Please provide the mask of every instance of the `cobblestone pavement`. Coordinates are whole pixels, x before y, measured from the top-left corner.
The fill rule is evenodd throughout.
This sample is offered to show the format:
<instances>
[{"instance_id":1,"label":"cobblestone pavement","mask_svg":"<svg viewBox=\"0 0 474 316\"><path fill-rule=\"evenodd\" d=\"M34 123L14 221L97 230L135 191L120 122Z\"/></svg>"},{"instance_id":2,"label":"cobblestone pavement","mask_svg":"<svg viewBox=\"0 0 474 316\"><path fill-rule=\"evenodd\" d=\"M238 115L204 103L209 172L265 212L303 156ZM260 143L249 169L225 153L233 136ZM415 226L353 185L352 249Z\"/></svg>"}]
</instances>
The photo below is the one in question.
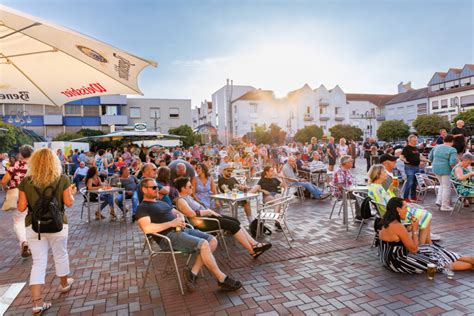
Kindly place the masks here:
<instances>
[{"instance_id":1,"label":"cobblestone pavement","mask_svg":"<svg viewBox=\"0 0 474 316\"><path fill-rule=\"evenodd\" d=\"M199 290L181 295L174 275L164 272L165 259L159 258L156 262L156 268L142 288L143 275L148 261L146 253L142 256L143 236L135 225L129 222L95 222L88 224L80 219L81 201L78 194L75 206L67 212L70 219L69 244L72 275L76 280L70 293L60 296L59 281L54 275L54 266L50 257L44 296L54 303L48 314L54 315L211 315L224 315L347 314L369 315L378 314L455 315L474 314L474 272L457 272L453 280L449 280L443 275L437 275L434 281L428 281L425 275L402 275L389 272L380 265L375 248L369 248L373 237L371 224L365 226L361 236L355 241L358 225L351 223L347 233L339 216L327 219L333 202L329 200L320 202L315 200L295 201L290 207L288 220L295 237L291 250L278 231L265 238L275 244L271 250L255 260L229 238L227 240L231 253L231 260L227 259L221 247L216 250L217 260L222 269L243 282L243 289L234 293L221 292L208 272L198 280ZM433 231L443 237L441 244L456 252L474 255L474 211L464 208L462 213L453 215L437 211L430 202L434 202L431 194L424 205L433 211ZM12 228L10 214L2 212L0 216L0 241L3 249L0 253L0 286L20 282L27 282L32 260L20 258ZM29 289L25 286L8 310L7 315L31 314L31 299ZM359 178L363 176L363 170L355 170ZM184 260L180 257L179 266L184 267Z\"/></svg>"}]
</instances>

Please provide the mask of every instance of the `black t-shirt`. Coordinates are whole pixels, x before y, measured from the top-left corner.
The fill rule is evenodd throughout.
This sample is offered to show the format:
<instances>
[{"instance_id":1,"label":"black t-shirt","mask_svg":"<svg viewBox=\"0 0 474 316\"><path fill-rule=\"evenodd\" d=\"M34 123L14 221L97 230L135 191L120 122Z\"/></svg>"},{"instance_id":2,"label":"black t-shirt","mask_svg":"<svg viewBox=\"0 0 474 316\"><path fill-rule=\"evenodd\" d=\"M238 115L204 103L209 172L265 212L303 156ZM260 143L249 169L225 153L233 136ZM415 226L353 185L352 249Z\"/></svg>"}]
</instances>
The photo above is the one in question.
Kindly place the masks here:
<instances>
[{"instance_id":1,"label":"black t-shirt","mask_svg":"<svg viewBox=\"0 0 474 316\"><path fill-rule=\"evenodd\" d=\"M258 183L258 185L260 185L262 189L267 191L270 192L278 192L280 191L279 187L281 183L281 181L276 178L261 178Z\"/></svg>"},{"instance_id":2,"label":"black t-shirt","mask_svg":"<svg viewBox=\"0 0 474 316\"><path fill-rule=\"evenodd\" d=\"M219 176L218 181L218 187L221 192L225 192L224 191L222 187L223 185L227 185L228 189L231 190L235 187L233 186L237 186L239 183L234 177L228 178L227 179L222 176Z\"/></svg>"},{"instance_id":3,"label":"black t-shirt","mask_svg":"<svg viewBox=\"0 0 474 316\"><path fill-rule=\"evenodd\" d=\"M453 143L454 146L458 145L459 146L464 146L465 144L465 137L467 137L467 132L465 128L460 128L456 127L452 129L451 133L452 135L461 134L463 135L463 137L459 136L460 137L455 137Z\"/></svg>"},{"instance_id":4,"label":"black t-shirt","mask_svg":"<svg viewBox=\"0 0 474 316\"><path fill-rule=\"evenodd\" d=\"M166 203L158 200L159 201L153 202L144 201L140 203L135 216L137 220L143 217L150 216L151 222L157 224L164 223L172 221L176 218L172 211L172 207ZM158 233L165 235L169 232L173 230L173 228L170 228Z\"/></svg>"},{"instance_id":5,"label":"black t-shirt","mask_svg":"<svg viewBox=\"0 0 474 316\"><path fill-rule=\"evenodd\" d=\"M420 153L417 147L413 147L409 145L408 145L404 147L402 151L402 154L406 159L409 165L415 166L419 166L420 162Z\"/></svg>"},{"instance_id":6,"label":"black t-shirt","mask_svg":"<svg viewBox=\"0 0 474 316\"><path fill-rule=\"evenodd\" d=\"M437 146L438 145L442 145L444 142L444 140L442 136L439 136L436 141Z\"/></svg>"}]
</instances>

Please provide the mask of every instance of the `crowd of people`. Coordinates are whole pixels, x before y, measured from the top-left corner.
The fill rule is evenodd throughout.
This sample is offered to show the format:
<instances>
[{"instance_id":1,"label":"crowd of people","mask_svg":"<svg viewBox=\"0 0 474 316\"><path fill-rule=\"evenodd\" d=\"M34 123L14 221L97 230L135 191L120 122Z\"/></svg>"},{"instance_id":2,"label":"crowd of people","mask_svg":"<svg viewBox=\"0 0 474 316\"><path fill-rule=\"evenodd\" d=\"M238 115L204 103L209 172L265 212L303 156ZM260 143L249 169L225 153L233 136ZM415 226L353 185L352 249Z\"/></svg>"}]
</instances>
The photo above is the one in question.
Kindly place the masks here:
<instances>
[{"instance_id":1,"label":"crowd of people","mask_svg":"<svg viewBox=\"0 0 474 316\"><path fill-rule=\"evenodd\" d=\"M418 259L411 265L405 264L409 257L427 256L438 259L438 267L440 271L448 265L454 269L466 269L473 266L472 258L460 256L433 244L437 236L431 232L431 223L436 214L418 204L416 175L421 172L434 174L440 184L436 201L442 211L451 211L451 182L467 207L474 200L474 174L472 170L473 156L466 149L466 133L459 121L453 135L442 131L435 147L426 155L419 148L417 135L409 135L405 146L379 145L373 137L361 144L342 138L336 143L333 137L320 141L314 137L307 144L291 143L286 146L245 143L226 146L211 145L173 148L128 146L85 152L74 149L66 155L59 148L55 153L46 148L34 151L29 145L22 146L17 157L0 155L0 174L3 190L17 193L17 206L12 212L14 230L19 242L20 252L23 257L33 256L33 264L30 283L33 300L33 313L39 313L52 306L41 299L41 287L44 283L48 249L52 248L56 269L64 294L72 287L73 279L69 278L69 263L67 251L68 219L64 212L61 231L41 234L40 241L32 219L37 202L49 187L61 210L71 206L78 191L92 191L109 186L121 186L125 192L116 197L108 192L89 193L89 199L100 203L95 215L97 220L104 219L103 210L108 207L108 218L113 221L117 219L116 209L126 213L126 200L132 201L131 217L146 234L158 232L168 237L176 250L198 254L193 266L184 272L185 284L191 289L195 288L200 269L204 266L215 276L219 287L228 290L238 290L243 284L223 272L217 265L213 253L217 245L216 237L205 232L214 231L219 227L231 234L252 258L257 258L272 247L271 243L261 243L254 239L238 219L220 214L224 204L210 197L216 193L236 190L262 194L263 203L268 204L293 188L296 194L304 194L316 200L324 200L331 196L340 199L343 190L357 183L351 171L356 166L356 160L362 158L367 161L367 187L369 197L378 203L382 224L378 233L381 259L384 265L392 271L412 273L425 269L427 261ZM252 223L256 211L248 200L238 204L243 208L248 224ZM246 170L245 178L235 174L236 169ZM155 239L164 250L169 246L161 239ZM327 183L331 185L332 191L325 191ZM187 228L185 218L195 229ZM279 223L275 223L276 229L281 229Z\"/></svg>"}]
</instances>

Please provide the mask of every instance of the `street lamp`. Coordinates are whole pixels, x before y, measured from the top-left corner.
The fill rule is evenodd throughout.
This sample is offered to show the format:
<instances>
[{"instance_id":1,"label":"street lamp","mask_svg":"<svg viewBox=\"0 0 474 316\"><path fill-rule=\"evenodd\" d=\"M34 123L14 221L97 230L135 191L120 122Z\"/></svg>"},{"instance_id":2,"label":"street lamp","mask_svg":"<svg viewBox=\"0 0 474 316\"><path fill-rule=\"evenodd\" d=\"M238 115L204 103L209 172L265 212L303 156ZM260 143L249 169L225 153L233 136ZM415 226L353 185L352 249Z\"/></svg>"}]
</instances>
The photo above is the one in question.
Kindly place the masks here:
<instances>
[{"instance_id":1,"label":"street lamp","mask_svg":"<svg viewBox=\"0 0 474 316\"><path fill-rule=\"evenodd\" d=\"M32 122L32 120L28 112L29 111L17 111L15 114L15 111L11 111L8 119L7 122L11 124L15 123L19 125L24 128L27 124L31 124Z\"/></svg>"},{"instance_id":2,"label":"street lamp","mask_svg":"<svg viewBox=\"0 0 474 316\"><path fill-rule=\"evenodd\" d=\"M290 111L290 115L288 120L287 122L287 126L289 133L290 138L292 135L292 119L294 119L294 116L292 111Z\"/></svg>"},{"instance_id":3,"label":"street lamp","mask_svg":"<svg viewBox=\"0 0 474 316\"><path fill-rule=\"evenodd\" d=\"M376 117L375 114L373 110L369 111L366 111L365 114L360 114L361 118L369 121L369 125L367 127L366 133L367 137L372 137L372 120L377 118Z\"/></svg>"}]
</instances>

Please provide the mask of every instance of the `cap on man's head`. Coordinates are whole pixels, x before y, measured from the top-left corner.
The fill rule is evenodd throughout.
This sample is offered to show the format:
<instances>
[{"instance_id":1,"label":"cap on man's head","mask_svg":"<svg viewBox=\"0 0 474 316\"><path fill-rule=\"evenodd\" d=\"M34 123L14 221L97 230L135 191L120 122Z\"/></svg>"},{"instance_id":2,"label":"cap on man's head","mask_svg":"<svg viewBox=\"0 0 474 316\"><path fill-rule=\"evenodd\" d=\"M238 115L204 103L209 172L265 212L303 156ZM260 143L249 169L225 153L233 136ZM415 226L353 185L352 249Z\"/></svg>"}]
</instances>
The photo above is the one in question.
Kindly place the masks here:
<instances>
[{"instance_id":1,"label":"cap on man's head","mask_svg":"<svg viewBox=\"0 0 474 316\"><path fill-rule=\"evenodd\" d=\"M225 163L227 164L223 164L222 169L223 170L234 169L233 165L229 163Z\"/></svg>"},{"instance_id":2,"label":"cap on man's head","mask_svg":"<svg viewBox=\"0 0 474 316\"><path fill-rule=\"evenodd\" d=\"M395 156L393 156L389 154L384 154L380 156L379 160L380 164L381 164L386 161L397 161L398 158Z\"/></svg>"}]
</instances>

